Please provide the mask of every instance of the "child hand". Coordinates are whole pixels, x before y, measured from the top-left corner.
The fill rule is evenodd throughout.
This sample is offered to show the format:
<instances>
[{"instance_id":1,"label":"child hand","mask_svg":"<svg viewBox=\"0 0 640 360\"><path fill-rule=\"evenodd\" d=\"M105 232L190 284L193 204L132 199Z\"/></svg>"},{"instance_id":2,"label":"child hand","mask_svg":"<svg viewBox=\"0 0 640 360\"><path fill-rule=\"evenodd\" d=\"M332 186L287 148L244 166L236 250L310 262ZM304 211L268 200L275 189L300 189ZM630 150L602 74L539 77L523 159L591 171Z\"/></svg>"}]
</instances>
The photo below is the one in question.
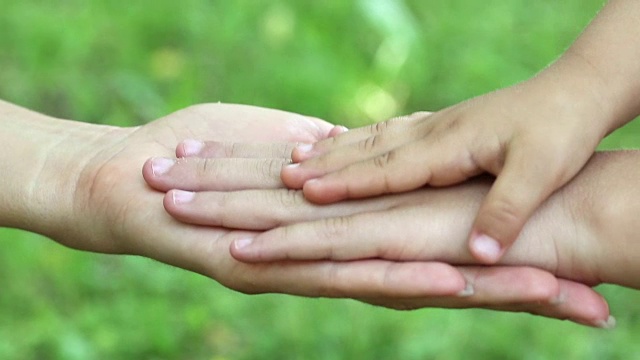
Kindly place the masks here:
<instances>
[{"instance_id":1,"label":"child hand","mask_svg":"<svg viewBox=\"0 0 640 360\"><path fill-rule=\"evenodd\" d=\"M293 160L300 163L284 167L281 180L290 188L303 189L306 198L315 203L330 203L349 198L357 198L408 191L425 185L446 187L486 172L496 175L497 179L481 205L471 231L471 251L477 259L485 263L495 263L516 238L527 220L540 204L577 174L593 153L599 142L609 130L605 109L589 91L582 91L582 87L567 89L557 85L553 76L540 76L522 84L475 98L436 113L420 113L353 130L310 146L299 146L293 152Z\"/></svg>"}]
</instances>

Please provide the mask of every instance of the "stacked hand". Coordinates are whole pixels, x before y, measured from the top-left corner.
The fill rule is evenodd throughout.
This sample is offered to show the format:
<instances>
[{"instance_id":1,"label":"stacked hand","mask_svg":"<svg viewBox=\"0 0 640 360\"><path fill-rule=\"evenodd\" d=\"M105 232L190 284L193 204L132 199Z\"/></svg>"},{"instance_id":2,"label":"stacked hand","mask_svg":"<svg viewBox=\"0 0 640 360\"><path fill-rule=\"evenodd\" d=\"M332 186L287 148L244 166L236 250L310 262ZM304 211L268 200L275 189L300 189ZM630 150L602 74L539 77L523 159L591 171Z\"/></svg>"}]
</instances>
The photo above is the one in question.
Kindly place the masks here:
<instances>
[{"instance_id":1,"label":"stacked hand","mask_svg":"<svg viewBox=\"0 0 640 360\"><path fill-rule=\"evenodd\" d=\"M340 129L319 120L285 112L234 105L203 105L191 107L137 128L117 128L56 119L0 102L1 139L6 148L0 170L14 175L1 179L5 195L0 203L0 225L21 228L46 235L64 245L88 251L141 255L208 276L233 289L248 293L278 292L308 296L347 297L394 308L443 307L476 307L529 312L557 318L566 318L593 326L612 326L607 305L602 297L585 284L560 278L567 277L590 283L608 280L600 270L595 277L581 261L573 270L553 267L567 262L546 258L557 253L535 242L523 241L542 256L515 255L506 266L478 267L456 237L469 223L468 217L487 185L479 182L439 193L425 191L319 207L306 202L299 191L286 190L279 178L279 171L296 143L312 143L340 133ZM219 141L206 143L187 141L178 146L176 159L175 143L194 136ZM173 219L162 208L163 197L167 210L183 222ZM197 193L178 191L160 192L180 187ZM144 163L144 176L151 189L139 175ZM424 207L423 202L431 203L433 208ZM304 239L319 241L309 245ZM421 216L429 213L428 223ZM541 220L541 227L552 226Z\"/></svg>"},{"instance_id":2,"label":"stacked hand","mask_svg":"<svg viewBox=\"0 0 640 360\"><path fill-rule=\"evenodd\" d=\"M601 264L588 258L599 251L601 245L576 213L584 204L578 202L572 207L566 206L566 198L572 190L568 189L550 199L533 218L519 241L498 266L480 267L464 245L473 217L490 186L489 179L478 179L456 187L441 189L423 189L412 192L369 199L341 202L331 205L315 205L305 200L301 191L287 190L279 179L280 168L290 160L286 157L295 144L250 144L187 140L177 147L177 159L151 159L144 166L144 177L151 186L166 193L164 203L166 210L179 221L207 227L242 229L228 234L220 247L231 245L229 251L246 266L254 265L269 266L280 264L308 266L317 260L332 268L324 287L334 282L343 285L338 292L333 291L323 295L355 297L370 303L396 308L445 307L480 307L510 311L522 311L604 327L613 325L604 299L589 287L602 281L599 271ZM350 289L340 266L363 268L358 275L377 286L382 296L365 296ZM154 172L153 167L156 162L175 164L167 172ZM575 182L577 189L585 188L593 178L586 172L583 183ZM580 255L577 239L586 243L584 253ZM602 167L602 161L594 161L590 168ZM364 266L370 267L371 272L364 271ZM378 272L376 266L386 269Z\"/></svg>"}]
</instances>

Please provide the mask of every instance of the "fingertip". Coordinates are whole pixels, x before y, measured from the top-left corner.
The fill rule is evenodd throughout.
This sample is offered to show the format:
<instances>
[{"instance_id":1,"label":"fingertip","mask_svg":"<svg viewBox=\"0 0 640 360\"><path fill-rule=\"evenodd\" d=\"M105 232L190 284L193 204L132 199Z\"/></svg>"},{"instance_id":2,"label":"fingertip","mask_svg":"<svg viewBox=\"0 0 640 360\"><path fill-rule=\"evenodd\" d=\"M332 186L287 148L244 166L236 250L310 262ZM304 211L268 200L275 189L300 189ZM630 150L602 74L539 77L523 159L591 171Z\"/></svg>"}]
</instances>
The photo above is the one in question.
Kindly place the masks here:
<instances>
[{"instance_id":1,"label":"fingertip","mask_svg":"<svg viewBox=\"0 0 640 360\"><path fill-rule=\"evenodd\" d=\"M251 263L272 261L279 260L275 258L273 259L268 257L264 256L264 252L259 249L255 241L255 237L251 236L246 236L235 239L230 245L229 249L231 256L235 259L239 261L247 263Z\"/></svg>"},{"instance_id":2,"label":"fingertip","mask_svg":"<svg viewBox=\"0 0 640 360\"><path fill-rule=\"evenodd\" d=\"M201 141L193 139L186 139L179 144L176 148L176 157L193 157L198 156L205 146L205 143Z\"/></svg>"},{"instance_id":3,"label":"fingertip","mask_svg":"<svg viewBox=\"0 0 640 360\"><path fill-rule=\"evenodd\" d=\"M291 164L288 164L282 167L280 175L281 179L285 186L291 189L301 189L304 183L304 179L300 175L299 171L300 165L299 163L295 163Z\"/></svg>"},{"instance_id":4,"label":"fingertip","mask_svg":"<svg viewBox=\"0 0 640 360\"><path fill-rule=\"evenodd\" d=\"M348 131L350 130L346 127L341 125L336 125L338 126L334 126L330 131L328 135L328 137L333 137Z\"/></svg>"},{"instance_id":5,"label":"fingertip","mask_svg":"<svg viewBox=\"0 0 640 360\"><path fill-rule=\"evenodd\" d=\"M344 200L348 197L337 189L326 186L326 183L320 178L314 178L306 181L302 187L305 198L311 202L318 204L328 204Z\"/></svg>"},{"instance_id":6,"label":"fingertip","mask_svg":"<svg viewBox=\"0 0 640 360\"><path fill-rule=\"evenodd\" d=\"M142 173L143 177L147 183L149 183L149 180L153 179L153 174L152 167L151 162L152 164L152 158L148 158L143 165L142 169ZM151 184L149 184L149 185L153 185Z\"/></svg>"},{"instance_id":7,"label":"fingertip","mask_svg":"<svg viewBox=\"0 0 640 360\"><path fill-rule=\"evenodd\" d=\"M293 149L291 154L292 160L293 162L298 163L306 160L312 157L313 157L313 152L314 148L312 144L303 143L298 145Z\"/></svg>"},{"instance_id":8,"label":"fingertip","mask_svg":"<svg viewBox=\"0 0 640 360\"><path fill-rule=\"evenodd\" d=\"M159 157L155 157L147 160L144 164L142 168L142 174L144 179L147 183L150 186L154 189L161 191L165 191L168 190L165 182L166 178L164 175L168 173L175 163L175 160L166 158Z\"/></svg>"},{"instance_id":9,"label":"fingertip","mask_svg":"<svg viewBox=\"0 0 640 360\"><path fill-rule=\"evenodd\" d=\"M476 259L485 264L494 264L498 262L505 250L501 243L492 237L482 233L473 232L470 241L470 250L472 254Z\"/></svg>"}]
</instances>

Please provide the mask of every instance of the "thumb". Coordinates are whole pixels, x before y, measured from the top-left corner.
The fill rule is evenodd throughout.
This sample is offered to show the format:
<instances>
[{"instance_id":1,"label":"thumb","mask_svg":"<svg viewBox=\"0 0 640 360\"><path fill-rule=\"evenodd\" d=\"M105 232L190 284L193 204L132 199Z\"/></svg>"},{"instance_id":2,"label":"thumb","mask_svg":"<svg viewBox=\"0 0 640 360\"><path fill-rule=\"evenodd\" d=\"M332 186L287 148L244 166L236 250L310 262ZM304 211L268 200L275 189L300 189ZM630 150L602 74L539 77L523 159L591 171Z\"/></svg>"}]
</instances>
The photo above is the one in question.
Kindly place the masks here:
<instances>
[{"instance_id":1,"label":"thumb","mask_svg":"<svg viewBox=\"0 0 640 360\"><path fill-rule=\"evenodd\" d=\"M504 253L515 241L527 221L534 212L556 189L564 184L561 178L562 169L557 160L538 153L532 158L532 152L524 150L515 151L507 156L504 166L480 207L470 235L470 250L474 257L483 263L492 264L497 262Z\"/></svg>"}]
</instances>

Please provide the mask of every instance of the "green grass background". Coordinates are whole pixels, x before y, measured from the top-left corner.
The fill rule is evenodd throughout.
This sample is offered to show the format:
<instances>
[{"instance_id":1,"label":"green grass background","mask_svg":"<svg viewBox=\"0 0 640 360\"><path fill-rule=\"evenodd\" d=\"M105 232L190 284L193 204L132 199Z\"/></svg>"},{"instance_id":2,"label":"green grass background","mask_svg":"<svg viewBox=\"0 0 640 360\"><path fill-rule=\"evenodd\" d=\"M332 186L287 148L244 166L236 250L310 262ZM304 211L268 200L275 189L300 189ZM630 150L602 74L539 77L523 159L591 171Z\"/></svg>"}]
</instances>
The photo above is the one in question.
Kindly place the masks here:
<instances>
[{"instance_id":1,"label":"green grass background","mask_svg":"<svg viewBox=\"0 0 640 360\"><path fill-rule=\"evenodd\" d=\"M55 116L84 121L127 126L138 125L194 103L223 101L267 106L318 116L337 123L355 126L418 110L435 110L530 77L559 56L601 7L603 0L486 0L249 1L161 0L116 1L52 0L4 0L0 14L0 98ZM640 355L639 295L635 291L607 286L599 287L609 300L619 323L617 331L602 331L522 314L504 314L478 310L453 311L434 309L406 312L374 308L348 300L304 299L280 295L247 296L227 290L211 280L142 258L104 256L73 251L30 233L0 229L0 359L428 359L627 359ZM606 139L602 148L637 147L640 127L635 122Z\"/></svg>"}]
</instances>

